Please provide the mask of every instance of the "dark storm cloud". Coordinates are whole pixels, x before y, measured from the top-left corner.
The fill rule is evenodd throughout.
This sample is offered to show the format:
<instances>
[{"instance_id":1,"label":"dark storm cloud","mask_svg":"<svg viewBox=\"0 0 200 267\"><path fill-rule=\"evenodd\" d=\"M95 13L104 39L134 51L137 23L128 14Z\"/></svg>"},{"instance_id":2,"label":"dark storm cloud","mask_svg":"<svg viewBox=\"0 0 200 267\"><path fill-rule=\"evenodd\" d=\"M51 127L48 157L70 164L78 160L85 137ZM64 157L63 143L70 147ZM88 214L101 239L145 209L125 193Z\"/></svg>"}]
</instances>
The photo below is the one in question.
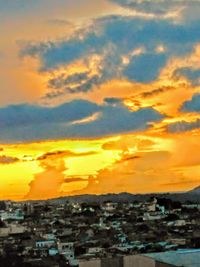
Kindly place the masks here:
<instances>
[{"instance_id":1,"label":"dark storm cloud","mask_svg":"<svg viewBox=\"0 0 200 267\"><path fill-rule=\"evenodd\" d=\"M113 105L118 104L122 102L122 99L118 98L105 98L104 101L107 105L108 104Z\"/></svg>"},{"instance_id":2,"label":"dark storm cloud","mask_svg":"<svg viewBox=\"0 0 200 267\"><path fill-rule=\"evenodd\" d=\"M57 77L50 80L49 79L48 86L49 88L54 89L57 94L56 96L59 96L59 91L62 95L64 91L72 93L85 92L89 91L96 85L100 85L102 81L102 80L98 75L94 75L91 77L89 77L89 73L85 72L86 73L78 73L65 77L65 75L61 75ZM48 94L46 96L48 99Z\"/></svg>"},{"instance_id":3,"label":"dark storm cloud","mask_svg":"<svg viewBox=\"0 0 200 267\"><path fill-rule=\"evenodd\" d=\"M176 10L179 8L188 8L192 6L199 6L200 3L199 0L162 0L158 1L152 0L110 0L113 2L125 7L127 7L131 9L137 10L137 11L149 14L149 13L159 15L165 14L168 12Z\"/></svg>"},{"instance_id":4,"label":"dark storm cloud","mask_svg":"<svg viewBox=\"0 0 200 267\"><path fill-rule=\"evenodd\" d=\"M26 104L20 105L13 105L2 108L0 108L0 131L4 128L11 128L17 126L25 127L31 125L34 127L43 124L60 123L65 122L67 123L82 119L86 117L90 116L95 112L99 111L99 107L94 103L88 101L80 100L74 100L74 101L63 104L59 106L53 108L49 107L36 106Z\"/></svg>"},{"instance_id":5,"label":"dark storm cloud","mask_svg":"<svg viewBox=\"0 0 200 267\"><path fill-rule=\"evenodd\" d=\"M135 112L131 111L121 103L116 105L108 104L98 105L88 101L78 100L66 103L60 106L50 108L38 106L22 105L5 107L0 109L0 121L1 125L0 130L0 142L4 143L9 142L18 142L44 140L66 138L82 138L101 137L121 133L144 130L148 128L152 122L160 121L164 116L151 108L147 108L141 109ZM98 113L96 120L87 120L86 122L82 122L83 119L89 118Z\"/></svg>"},{"instance_id":6,"label":"dark storm cloud","mask_svg":"<svg viewBox=\"0 0 200 267\"><path fill-rule=\"evenodd\" d=\"M29 56L39 58L41 63L40 70L46 72L57 70L59 68L70 64L80 59L84 60L85 64L89 66L90 57L95 54L101 58L98 69L98 74L92 75L88 72L82 73L76 73L70 76L57 74L57 76L49 80L48 84L50 88L47 97L51 98L59 96L66 93L87 92L107 81L118 78L124 78L143 83L147 83L157 79L161 70L172 56L182 56L192 52L195 46L200 40L200 23L199 19L191 23L176 23L172 20L151 19L117 16L108 16L93 21L93 25L87 29L82 31L77 31L71 38L38 43L30 42L22 45L20 56L25 57ZM137 55L133 55L133 51L139 48L144 48L143 52ZM128 64L123 64L122 56L127 56L129 60ZM157 50L158 45L163 45L165 48L160 54ZM161 5L165 5L164 0Z\"/></svg>"},{"instance_id":7,"label":"dark storm cloud","mask_svg":"<svg viewBox=\"0 0 200 267\"><path fill-rule=\"evenodd\" d=\"M200 127L200 119L197 119L197 120L193 122L189 122L183 121L175 123L172 124L167 127L168 132L174 133L178 133L190 131L195 129L199 129Z\"/></svg>"},{"instance_id":8,"label":"dark storm cloud","mask_svg":"<svg viewBox=\"0 0 200 267\"><path fill-rule=\"evenodd\" d=\"M146 83L150 82L154 80L158 77L160 70L165 66L167 58L166 55L161 54L142 54L133 59L124 71L124 74L129 78L127 79L132 80L138 82Z\"/></svg>"},{"instance_id":9,"label":"dark storm cloud","mask_svg":"<svg viewBox=\"0 0 200 267\"><path fill-rule=\"evenodd\" d=\"M200 69L194 69L187 67L183 68L181 68L176 70L174 73L174 77L178 77L182 76L186 77L190 82L191 80L192 85L194 86L198 86L200 83Z\"/></svg>"},{"instance_id":10,"label":"dark storm cloud","mask_svg":"<svg viewBox=\"0 0 200 267\"><path fill-rule=\"evenodd\" d=\"M181 110L181 111L186 112L195 112L199 113L200 111L200 94L195 94L191 100L187 101L182 105Z\"/></svg>"}]
</instances>

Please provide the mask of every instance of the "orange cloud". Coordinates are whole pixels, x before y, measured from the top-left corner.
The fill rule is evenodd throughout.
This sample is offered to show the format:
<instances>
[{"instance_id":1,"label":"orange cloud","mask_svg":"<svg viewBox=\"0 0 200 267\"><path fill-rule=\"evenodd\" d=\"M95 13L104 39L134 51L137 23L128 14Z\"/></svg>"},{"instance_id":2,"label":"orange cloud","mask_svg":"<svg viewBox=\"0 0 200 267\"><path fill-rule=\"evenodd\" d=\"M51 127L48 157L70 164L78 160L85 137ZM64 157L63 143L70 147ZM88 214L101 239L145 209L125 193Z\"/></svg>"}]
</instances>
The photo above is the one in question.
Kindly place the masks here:
<instances>
[{"instance_id":1,"label":"orange cloud","mask_svg":"<svg viewBox=\"0 0 200 267\"><path fill-rule=\"evenodd\" d=\"M24 198L27 199L45 199L58 197L60 194L60 189L65 179L65 175L63 173L66 169L65 163L62 157L58 159L53 158L49 158L41 161L40 165L44 171L34 176L34 180L29 183L30 189L28 193Z\"/></svg>"}]
</instances>

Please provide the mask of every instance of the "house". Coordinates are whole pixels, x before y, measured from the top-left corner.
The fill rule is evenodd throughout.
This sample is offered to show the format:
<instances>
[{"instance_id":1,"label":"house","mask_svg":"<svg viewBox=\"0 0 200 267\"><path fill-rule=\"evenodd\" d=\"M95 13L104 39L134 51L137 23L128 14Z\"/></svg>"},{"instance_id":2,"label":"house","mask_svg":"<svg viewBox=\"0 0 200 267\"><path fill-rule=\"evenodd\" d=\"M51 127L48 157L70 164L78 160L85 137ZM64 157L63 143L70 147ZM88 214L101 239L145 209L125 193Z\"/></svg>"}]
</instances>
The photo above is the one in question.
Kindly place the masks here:
<instances>
[{"instance_id":1,"label":"house","mask_svg":"<svg viewBox=\"0 0 200 267\"><path fill-rule=\"evenodd\" d=\"M89 250L87 252L90 254L97 254L102 253L104 249L100 247L92 247L87 249Z\"/></svg>"},{"instance_id":2,"label":"house","mask_svg":"<svg viewBox=\"0 0 200 267\"><path fill-rule=\"evenodd\" d=\"M55 240L37 240L35 246L37 246L35 247L39 249L42 248L40 249L45 248L50 248L50 247L55 245Z\"/></svg>"},{"instance_id":3,"label":"house","mask_svg":"<svg viewBox=\"0 0 200 267\"><path fill-rule=\"evenodd\" d=\"M58 249L53 247L49 249L49 256L56 256L58 253Z\"/></svg>"},{"instance_id":4,"label":"house","mask_svg":"<svg viewBox=\"0 0 200 267\"><path fill-rule=\"evenodd\" d=\"M10 235L21 234L25 233L27 231L27 227L23 226L24 225L13 224L9 224L8 226L1 228L0 229L0 237L5 237Z\"/></svg>"},{"instance_id":5,"label":"house","mask_svg":"<svg viewBox=\"0 0 200 267\"><path fill-rule=\"evenodd\" d=\"M45 240L56 240L56 238L54 234L52 233L47 233L49 234L44 234L43 237Z\"/></svg>"},{"instance_id":6,"label":"house","mask_svg":"<svg viewBox=\"0 0 200 267\"><path fill-rule=\"evenodd\" d=\"M112 212L116 210L118 205L118 203L111 202L107 202L103 204L102 203L101 209L108 212Z\"/></svg>"},{"instance_id":7,"label":"house","mask_svg":"<svg viewBox=\"0 0 200 267\"><path fill-rule=\"evenodd\" d=\"M186 245L186 239L184 238L172 238L168 240L170 241L169 242L176 245Z\"/></svg>"},{"instance_id":8,"label":"house","mask_svg":"<svg viewBox=\"0 0 200 267\"><path fill-rule=\"evenodd\" d=\"M11 220L21 221L24 220L24 215L21 209L17 209L13 211L1 211L0 214L0 218L2 221Z\"/></svg>"},{"instance_id":9,"label":"house","mask_svg":"<svg viewBox=\"0 0 200 267\"><path fill-rule=\"evenodd\" d=\"M58 251L61 253L68 251L74 251L74 243L70 242L58 242L57 247L58 247Z\"/></svg>"},{"instance_id":10,"label":"house","mask_svg":"<svg viewBox=\"0 0 200 267\"><path fill-rule=\"evenodd\" d=\"M57 245L59 254L63 256L65 259L65 260L69 262L70 266L78 266L78 262L75 258L74 249L74 243L70 242L58 242L58 244Z\"/></svg>"},{"instance_id":11,"label":"house","mask_svg":"<svg viewBox=\"0 0 200 267\"><path fill-rule=\"evenodd\" d=\"M157 212L153 212L149 213L151 212L146 212L145 214L144 212L143 219L145 221L147 221L160 220L166 217L165 216L165 215L162 214Z\"/></svg>"}]
</instances>

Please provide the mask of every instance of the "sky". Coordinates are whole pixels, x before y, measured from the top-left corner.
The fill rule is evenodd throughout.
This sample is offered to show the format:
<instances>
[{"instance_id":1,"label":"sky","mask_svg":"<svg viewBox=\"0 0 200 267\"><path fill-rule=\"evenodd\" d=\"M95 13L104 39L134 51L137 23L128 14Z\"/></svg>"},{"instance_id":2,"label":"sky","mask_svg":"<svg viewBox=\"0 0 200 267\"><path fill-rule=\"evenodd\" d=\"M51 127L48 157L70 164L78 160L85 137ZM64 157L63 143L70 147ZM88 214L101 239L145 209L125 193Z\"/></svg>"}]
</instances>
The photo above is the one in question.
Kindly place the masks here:
<instances>
[{"instance_id":1,"label":"sky","mask_svg":"<svg viewBox=\"0 0 200 267\"><path fill-rule=\"evenodd\" d=\"M24 200L31 199L46 199L69 195L119 193L124 192L137 193L186 191L200 185L200 26L200 0L104 0L14 0L0 0L0 33L2 37L0 44L0 199Z\"/></svg>"}]
</instances>

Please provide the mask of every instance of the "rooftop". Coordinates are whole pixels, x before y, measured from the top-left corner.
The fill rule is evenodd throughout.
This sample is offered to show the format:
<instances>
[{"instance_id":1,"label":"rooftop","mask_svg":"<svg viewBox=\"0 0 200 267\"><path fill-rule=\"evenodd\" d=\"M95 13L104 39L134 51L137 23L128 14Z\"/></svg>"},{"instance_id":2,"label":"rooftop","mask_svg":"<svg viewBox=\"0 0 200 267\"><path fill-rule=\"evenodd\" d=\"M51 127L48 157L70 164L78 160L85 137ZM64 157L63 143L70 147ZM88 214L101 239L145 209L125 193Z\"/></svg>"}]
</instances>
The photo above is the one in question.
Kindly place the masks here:
<instances>
[{"instance_id":1,"label":"rooftop","mask_svg":"<svg viewBox=\"0 0 200 267\"><path fill-rule=\"evenodd\" d=\"M160 253L156 253L144 254L148 257L150 257L160 262L170 264L175 266L188 267L199 267L200 265L200 249L192 249L190 250L184 249L181 250L164 252Z\"/></svg>"}]
</instances>

